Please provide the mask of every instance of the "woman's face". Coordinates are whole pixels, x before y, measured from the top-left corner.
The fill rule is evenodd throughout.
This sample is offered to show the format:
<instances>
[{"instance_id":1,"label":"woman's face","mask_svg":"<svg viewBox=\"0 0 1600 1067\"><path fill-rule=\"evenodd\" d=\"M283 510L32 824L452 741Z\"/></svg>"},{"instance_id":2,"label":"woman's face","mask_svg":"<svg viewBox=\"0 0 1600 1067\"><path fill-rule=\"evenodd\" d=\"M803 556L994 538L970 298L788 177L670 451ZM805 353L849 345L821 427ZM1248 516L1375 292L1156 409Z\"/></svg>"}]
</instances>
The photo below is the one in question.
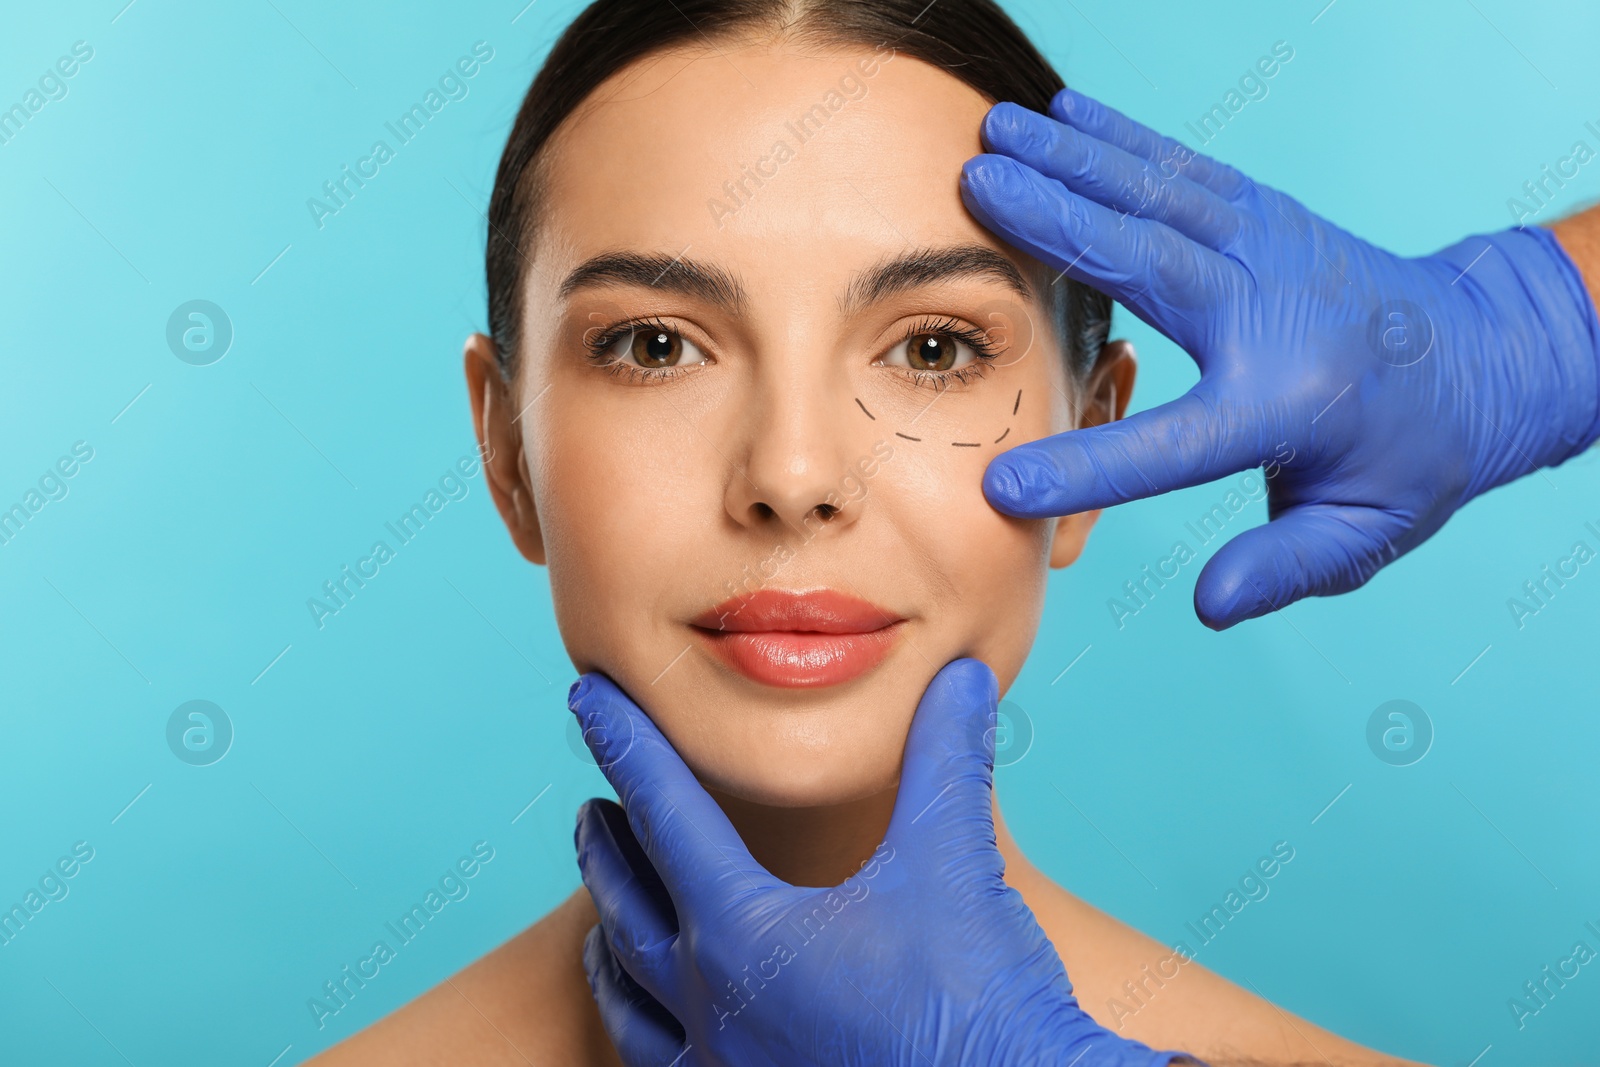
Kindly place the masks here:
<instances>
[{"instance_id":1,"label":"woman's face","mask_svg":"<svg viewBox=\"0 0 1600 1067\"><path fill-rule=\"evenodd\" d=\"M655 56L622 69L570 118L547 148L543 206L527 261L520 368L511 386L500 384L487 338L468 340L468 376L495 497L524 555L548 566L560 631L577 668L606 672L642 705L706 784L754 803L802 807L856 800L894 788L908 726L927 683L950 659L973 655L992 666L1004 691L1023 664L1039 619L1047 565L1075 559L1095 515L1052 522L1015 521L992 510L980 491L985 464L1009 446L1121 412L1134 370L1124 346L1109 346L1087 386L1069 381L1048 301L1054 272L998 241L965 212L957 190L962 161L981 151L977 130L989 103L954 77L887 49L806 54L792 45L731 44Z\"/></svg>"}]
</instances>

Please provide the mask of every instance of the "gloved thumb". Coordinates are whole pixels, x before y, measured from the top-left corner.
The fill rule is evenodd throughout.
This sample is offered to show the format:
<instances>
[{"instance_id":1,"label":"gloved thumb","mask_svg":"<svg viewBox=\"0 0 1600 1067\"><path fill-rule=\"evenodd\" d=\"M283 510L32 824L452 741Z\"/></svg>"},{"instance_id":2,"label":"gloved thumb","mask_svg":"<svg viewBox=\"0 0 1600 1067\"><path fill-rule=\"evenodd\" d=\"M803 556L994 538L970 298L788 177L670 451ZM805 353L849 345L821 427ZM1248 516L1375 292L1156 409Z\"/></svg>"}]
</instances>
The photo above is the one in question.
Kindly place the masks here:
<instances>
[{"instance_id":1,"label":"gloved thumb","mask_svg":"<svg viewBox=\"0 0 1600 1067\"><path fill-rule=\"evenodd\" d=\"M982 485L987 499L998 511L1018 518L1046 518L1100 509L1208 482L1263 463L1270 452L1266 428L1249 427L1203 382L1178 399L1112 422L1069 431L1013 447L990 462Z\"/></svg>"},{"instance_id":2,"label":"gloved thumb","mask_svg":"<svg viewBox=\"0 0 1600 1067\"><path fill-rule=\"evenodd\" d=\"M1002 866L996 843L991 801L998 686L993 672L981 661L964 657L945 666L930 683L916 711L906 745L898 794L887 836L889 846L919 854L937 854L945 873L998 874Z\"/></svg>"},{"instance_id":3,"label":"gloved thumb","mask_svg":"<svg viewBox=\"0 0 1600 1067\"><path fill-rule=\"evenodd\" d=\"M1282 608L1304 597L1336 595L1361 587L1379 570L1412 546L1400 544L1400 538L1415 539L1416 529L1407 527L1407 518L1388 511L1357 505L1310 504L1291 508L1264 525L1247 530L1222 546L1201 571L1194 593L1195 612L1203 623L1217 631Z\"/></svg>"}]
</instances>

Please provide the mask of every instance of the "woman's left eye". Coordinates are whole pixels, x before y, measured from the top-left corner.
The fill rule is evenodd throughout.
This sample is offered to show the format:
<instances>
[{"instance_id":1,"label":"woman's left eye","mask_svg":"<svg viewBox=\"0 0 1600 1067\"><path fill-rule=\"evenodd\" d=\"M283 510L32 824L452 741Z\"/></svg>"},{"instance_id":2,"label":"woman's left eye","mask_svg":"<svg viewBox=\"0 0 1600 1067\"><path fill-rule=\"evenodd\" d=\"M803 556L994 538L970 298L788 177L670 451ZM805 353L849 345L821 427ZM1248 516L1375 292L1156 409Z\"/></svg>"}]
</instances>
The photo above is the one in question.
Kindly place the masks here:
<instances>
[{"instance_id":1,"label":"woman's left eye","mask_svg":"<svg viewBox=\"0 0 1600 1067\"><path fill-rule=\"evenodd\" d=\"M894 346L881 360L884 365L908 368L916 372L944 372L960 369L982 357L973 345L954 332L921 330Z\"/></svg>"},{"instance_id":2,"label":"woman's left eye","mask_svg":"<svg viewBox=\"0 0 1600 1067\"><path fill-rule=\"evenodd\" d=\"M969 348L947 335L933 334L922 334L914 337L907 341L903 349L909 366L918 370L944 371L969 362L975 357Z\"/></svg>"}]
</instances>

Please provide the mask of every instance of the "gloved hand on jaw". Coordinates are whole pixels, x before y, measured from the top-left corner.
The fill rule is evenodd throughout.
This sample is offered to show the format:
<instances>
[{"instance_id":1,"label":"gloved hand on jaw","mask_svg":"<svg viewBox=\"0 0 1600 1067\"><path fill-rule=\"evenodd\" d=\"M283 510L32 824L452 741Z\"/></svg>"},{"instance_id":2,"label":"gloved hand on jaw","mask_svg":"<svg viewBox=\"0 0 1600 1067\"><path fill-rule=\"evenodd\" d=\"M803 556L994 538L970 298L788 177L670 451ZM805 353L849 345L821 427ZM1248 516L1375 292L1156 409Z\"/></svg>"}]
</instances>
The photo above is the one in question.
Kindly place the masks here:
<instances>
[{"instance_id":1,"label":"gloved hand on jaw","mask_svg":"<svg viewBox=\"0 0 1600 1067\"><path fill-rule=\"evenodd\" d=\"M1472 237L1430 256L1401 258L1343 231L1291 199L1072 90L1062 90L1045 116L1006 102L991 108L981 130L988 153L967 161L962 198L977 219L1008 242L1115 299L1188 352L1202 371L1199 383L1179 399L1113 423L1021 445L990 462L983 488L996 509L1021 517L1057 516L1104 507L1198 484L1267 463L1278 468L1268 484L1269 521L1224 543L1200 573L1195 608L1203 623L1219 630L1305 597L1349 592L1426 539L1471 498L1532 471L1561 463L1600 438L1600 324L1580 273L1547 229L1531 227Z\"/></svg>"},{"instance_id":2,"label":"gloved hand on jaw","mask_svg":"<svg viewBox=\"0 0 1600 1067\"><path fill-rule=\"evenodd\" d=\"M922 1067L926 1064L1157 1067L1181 1054L1158 1052L1102 1028L1079 1009L1060 958L1020 896L1004 883L990 804L997 685L986 665L966 658L946 666L929 685L910 729L897 799L885 841L861 869L836 888L803 888L779 881L756 863L725 816L646 715L612 681L593 673L579 680L568 699L596 759L623 803L591 799L580 811L576 836L579 865L601 919L586 942L585 965L607 1031L628 1067L800 1065Z\"/></svg>"}]
</instances>

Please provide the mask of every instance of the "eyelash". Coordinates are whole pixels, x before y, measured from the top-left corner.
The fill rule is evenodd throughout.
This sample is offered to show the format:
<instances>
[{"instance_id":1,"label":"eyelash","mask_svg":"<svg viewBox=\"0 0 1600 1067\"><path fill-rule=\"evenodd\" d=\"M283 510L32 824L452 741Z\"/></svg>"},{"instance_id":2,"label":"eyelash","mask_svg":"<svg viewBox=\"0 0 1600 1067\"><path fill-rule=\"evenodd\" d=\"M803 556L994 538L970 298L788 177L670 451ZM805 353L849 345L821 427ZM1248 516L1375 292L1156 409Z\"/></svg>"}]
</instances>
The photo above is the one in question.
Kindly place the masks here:
<instances>
[{"instance_id":1,"label":"eyelash","mask_svg":"<svg viewBox=\"0 0 1600 1067\"><path fill-rule=\"evenodd\" d=\"M911 383L919 387L944 389L978 380L988 372L990 364L1001 348L986 331L946 317L939 319L927 319L914 323L890 347L890 351L917 336L936 334L952 338L972 349L976 359L968 365L945 371L920 371L909 368L898 368ZM608 373L638 383L657 383L695 369L700 363L689 367L645 368L622 362L609 354L611 348L624 337L643 327L675 334L682 334L656 317L648 316L625 320L608 327L595 337L585 338L584 344L592 364Z\"/></svg>"},{"instance_id":2,"label":"eyelash","mask_svg":"<svg viewBox=\"0 0 1600 1067\"><path fill-rule=\"evenodd\" d=\"M921 371L908 368L897 368L913 385L941 390L967 384L980 379L989 371L991 362L1002 348L985 331L947 317L940 319L926 319L915 323L890 347L891 351L915 337L930 334L938 334L952 338L972 348L975 358L971 364L945 371Z\"/></svg>"},{"instance_id":3,"label":"eyelash","mask_svg":"<svg viewBox=\"0 0 1600 1067\"><path fill-rule=\"evenodd\" d=\"M685 367L646 368L622 362L609 354L611 348L624 337L642 328L656 329L664 332L681 335L682 331L674 329L654 316L645 316L622 321L607 328L593 338L585 337L584 342L591 364L614 376L625 377L629 382L650 384L662 381L695 369L699 364Z\"/></svg>"}]
</instances>

